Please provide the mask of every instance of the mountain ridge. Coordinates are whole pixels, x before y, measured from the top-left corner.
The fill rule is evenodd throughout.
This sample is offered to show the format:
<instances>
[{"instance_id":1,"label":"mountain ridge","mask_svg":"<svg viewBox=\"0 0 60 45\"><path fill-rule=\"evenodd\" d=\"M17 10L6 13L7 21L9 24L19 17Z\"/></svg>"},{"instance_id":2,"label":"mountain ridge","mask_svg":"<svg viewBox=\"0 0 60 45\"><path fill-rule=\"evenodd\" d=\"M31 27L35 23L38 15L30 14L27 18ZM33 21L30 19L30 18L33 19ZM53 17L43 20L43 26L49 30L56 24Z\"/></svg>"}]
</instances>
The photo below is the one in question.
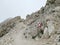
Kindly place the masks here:
<instances>
[{"instance_id":1,"label":"mountain ridge","mask_svg":"<svg viewBox=\"0 0 60 45\"><path fill-rule=\"evenodd\" d=\"M0 45L60 45L60 20L59 22L60 18L60 0L47 0L47 2L45 6L46 7L43 7L39 10L37 12L33 13L30 15L28 14L26 17L26 19L23 19L19 16L13 18L8 21L1 23L0 28Z\"/></svg>"}]
</instances>

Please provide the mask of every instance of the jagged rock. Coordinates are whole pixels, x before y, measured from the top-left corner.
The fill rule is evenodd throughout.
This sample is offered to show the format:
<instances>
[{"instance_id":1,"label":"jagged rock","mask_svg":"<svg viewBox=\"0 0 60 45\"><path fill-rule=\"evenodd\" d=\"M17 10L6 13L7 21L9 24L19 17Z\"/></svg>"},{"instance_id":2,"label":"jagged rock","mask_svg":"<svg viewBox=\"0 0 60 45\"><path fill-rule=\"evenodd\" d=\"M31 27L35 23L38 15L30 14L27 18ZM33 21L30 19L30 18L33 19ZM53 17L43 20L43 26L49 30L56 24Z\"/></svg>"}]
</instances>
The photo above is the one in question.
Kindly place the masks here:
<instances>
[{"instance_id":1,"label":"jagged rock","mask_svg":"<svg viewBox=\"0 0 60 45\"><path fill-rule=\"evenodd\" d=\"M56 6L60 6L60 0L56 0L55 3Z\"/></svg>"},{"instance_id":2,"label":"jagged rock","mask_svg":"<svg viewBox=\"0 0 60 45\"><path fill-rule=\"evenodd\" d=\"M24 33L25 37L28 37L25 39L31 38L29 39L33 39L33 37L37 35L37 29L35 28L28 27L30 28L26 29Z\"/></svg>"},{"instance_id":3,"label":"jagged rock","mask_svg":"<svg viewBox=\"0 0 60 45\"><path fill-rule=\"evenodd\" d=\"M59 22L60 18L60 0L47 0L47 2L44 8L43 6L39 11L35 12L30 15L29 14L27 15L25 21L23 18L22 20L20 16L18 16L14 18L8 19L8 22L7 19L5 23L3 22L4 23L0 23L0 37L3 37L1 38L0 39L0 45L60 45L59 42L60 44L60 20ZM38 23L42 23L42 27L40 28L38 28ZM10 39L11 36L12 39ZM13 38L13 42L12 40ZM26 40L27 39L29 40ZM31 40L32 39L34 40Z\"/></svg>"},{"instance_id":4,"label":"jagged rock","mask_svg":"<svg viewBox=\"0 0 60 45\"><path fill-rule=\"evenodd\" d=\"M57 35L55 39L56 45L60 45L60 35Z\"/></svg>"},{"instance_id":5,"label":"jagged rock","mask_svg":"<svg viewBox=\"0 0 60 45\"><path fill-rule=\"evenodd\" d=\"M48 27L45 27L43 36L42 37L42 38L46 39L50 38L49 37Z\"/></svg>"},{"instance_id":6,"label":"jagged rock","mask_svg":"<svg viewBox=\"0 0 60 45\"><path fill-rule=\"evenodd\" d=\"M52 4L54 4L56 0L47 0L47 5Z\"/></svg>"},{"instance_id":7,"label":"jagged rock","mask_svg":"<svg viewBox=\"0 0 60 45\"><path fill-rule=\"evenodd\" d=\"M18 16L16 17L12 19L11 19L5 23L1 25L0 30L0 37L1 37L7 33L14 27L15 27L15 26L18 20L19 22L21 20L20 16Z\"/></svg>"},{"instance_id":8,"label":"jagged rock","mask_svg":"<svg viewBox=\"0 0 60 45\"><path fill-rule=\"evenodd\" d=\"M60 0L47 0L46 6L47 5L51 5L60 6Z\"/></svg>"},{"instance_id":9,"label":"jagged rock","mask_svg":"<svg viewBox=\"0 0 60 45\"><path fill-rule=\"evenodd\" d=\"M52 21L48 21L47 23L49 35L53 35L51 34L54 33L55 27L54 29L54 25Z\"/></svg>"},{"instance_id":10,"label":"jagged rock","mask_svg":"<svg viewBox=\"0 0 60 45\"><path fill-rule=\"evenodd\" d=\"M32 18L30 17L32 16L28 15L26 16L26 20L28 20Z\"/></svg>"}]
</instances>

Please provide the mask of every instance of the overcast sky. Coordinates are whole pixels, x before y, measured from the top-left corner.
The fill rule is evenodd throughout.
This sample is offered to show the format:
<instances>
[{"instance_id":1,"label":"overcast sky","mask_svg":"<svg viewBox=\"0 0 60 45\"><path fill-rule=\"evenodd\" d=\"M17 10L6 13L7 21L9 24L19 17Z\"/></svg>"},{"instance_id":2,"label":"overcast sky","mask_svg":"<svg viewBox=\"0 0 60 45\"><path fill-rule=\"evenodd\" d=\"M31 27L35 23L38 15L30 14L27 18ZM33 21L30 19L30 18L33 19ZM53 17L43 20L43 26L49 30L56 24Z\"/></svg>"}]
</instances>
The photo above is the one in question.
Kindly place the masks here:
<instances>
[{"instance_id":1,"label":"overcast sky","mask_svg":"<svg viewBox=\"0 0 60 45\"><path fill-rule=\"evenodd\" d=\"M23 18L25 18L27 14L31 14L31 13L36 11L40 9L41 7L45 5L46 1L47 0L0 0L0 22L1 22L6 19L10 17L14 17L19 15L20 16Z\"/></svg>"}]
</instances>

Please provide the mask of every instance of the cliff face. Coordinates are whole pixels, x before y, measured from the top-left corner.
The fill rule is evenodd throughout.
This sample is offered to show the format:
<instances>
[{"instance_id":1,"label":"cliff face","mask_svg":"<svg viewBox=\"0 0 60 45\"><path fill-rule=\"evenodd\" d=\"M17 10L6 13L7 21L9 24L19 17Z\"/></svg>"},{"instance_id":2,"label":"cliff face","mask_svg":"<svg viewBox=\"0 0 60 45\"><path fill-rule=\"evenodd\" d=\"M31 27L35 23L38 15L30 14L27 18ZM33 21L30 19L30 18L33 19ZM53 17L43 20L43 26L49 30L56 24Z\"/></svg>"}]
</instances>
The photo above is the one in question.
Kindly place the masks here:
<instances>
[{"instance_id":1,"label":"cliff face","mask_svg":"<svg viewBox=\"0 0 60 45\"><path fill-rule=\"evenodd\" d=\"M54 4L56 6L60 6L60 0L47 0L47 5L50 5Z\"/></svg>"},{"instance_id":2,"label":"cliff face","mask_svg":"<svg viewBox=\"0 0 60 45\"><path fill-rule=\"evenodd\" d=\"M5 21L0 24L0 45L60 45L60 20L59 22L60 18L60 0L47 0L47 2L45 6L46 7L43 7L39 10L37 12L33 13L30 15L29 14L27 15L25 21L24 19L20 19L22 18L19 16L18 16L14 18L9 19Z\"/></svg>"}]
</instances>

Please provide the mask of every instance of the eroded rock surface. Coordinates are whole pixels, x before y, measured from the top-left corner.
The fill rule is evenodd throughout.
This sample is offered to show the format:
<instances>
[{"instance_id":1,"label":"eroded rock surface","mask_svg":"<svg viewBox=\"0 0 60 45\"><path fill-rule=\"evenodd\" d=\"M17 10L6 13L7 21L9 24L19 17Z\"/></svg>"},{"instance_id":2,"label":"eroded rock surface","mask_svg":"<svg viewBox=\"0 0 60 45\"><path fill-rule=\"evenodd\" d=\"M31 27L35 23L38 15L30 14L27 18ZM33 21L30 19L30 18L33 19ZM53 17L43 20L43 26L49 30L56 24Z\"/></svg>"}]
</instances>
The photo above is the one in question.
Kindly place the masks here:
<instances>
[{"instance_id":1,"label":"eroded rock surface","mask_svg":"<svg viewBox=\"0 0 60 45\"><path fill-rule=\"evenodd\" d=\"M16 18L11 18L1 23L0 24L0 45L60 45L60 0L47 0L47 2L45 6L46 7L43 7L38 11L34 13L33 12L30 16L29 14L27 15L25 21L23 18L22 20L20 16L14 17Z\"/></svg>"}]
</instances>

